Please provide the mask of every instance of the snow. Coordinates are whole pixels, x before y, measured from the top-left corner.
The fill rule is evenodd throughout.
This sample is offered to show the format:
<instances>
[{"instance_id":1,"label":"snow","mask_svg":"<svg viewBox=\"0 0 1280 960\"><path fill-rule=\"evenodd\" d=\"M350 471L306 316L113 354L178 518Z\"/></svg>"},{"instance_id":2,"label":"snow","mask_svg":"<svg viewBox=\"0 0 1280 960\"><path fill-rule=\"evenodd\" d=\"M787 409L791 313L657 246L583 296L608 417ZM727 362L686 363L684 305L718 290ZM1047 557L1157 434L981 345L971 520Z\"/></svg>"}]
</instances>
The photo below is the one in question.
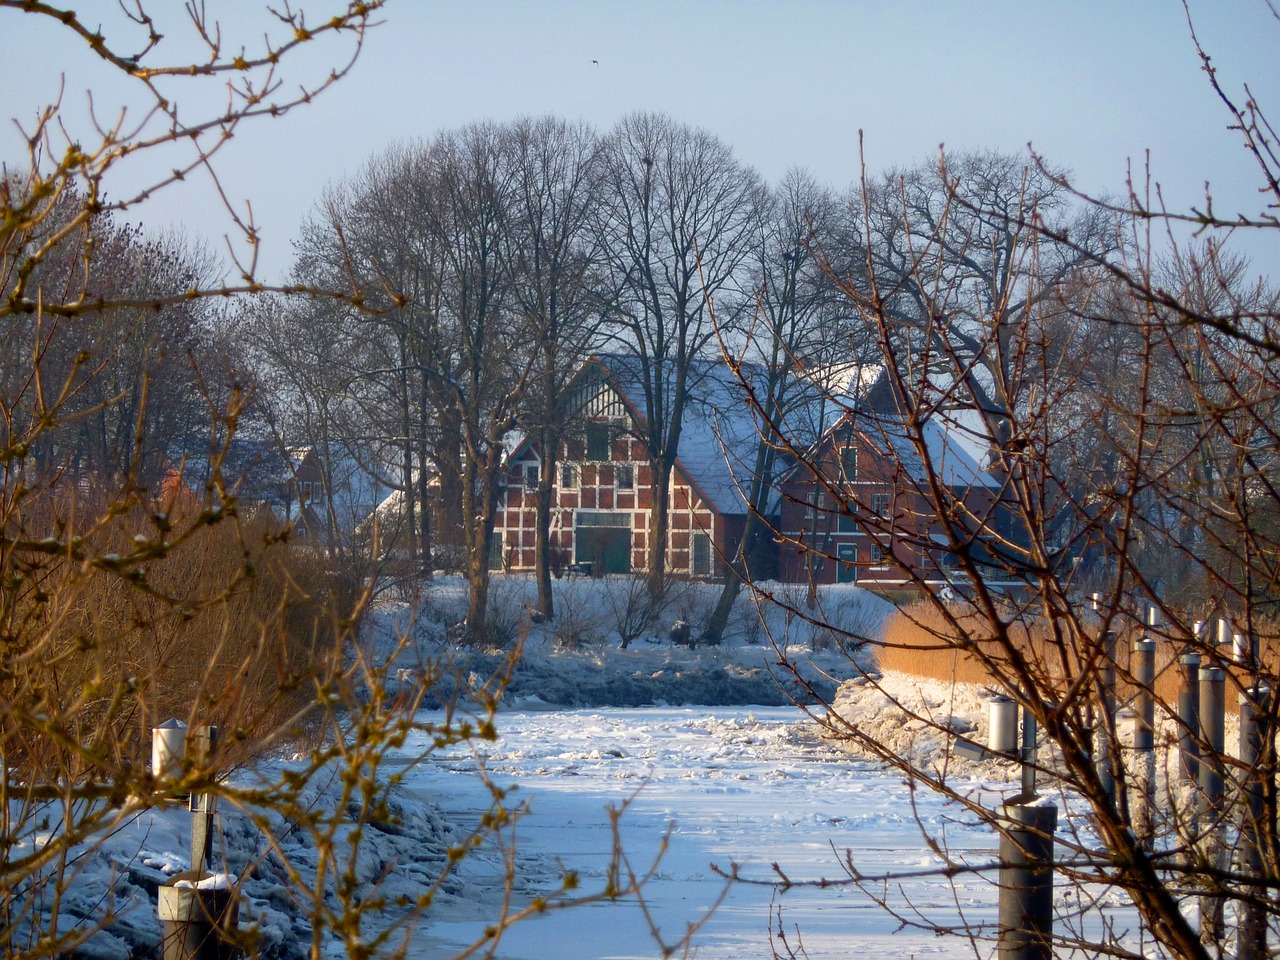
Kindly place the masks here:
<instances>
[{"instance_id":1,"label":"snow","mask_svg":"<svg viewBox=\"0 0 1280 960\"><path fill-rule=\"evenodd\" d=\"M867 877L942 865L923 839L923 831L946 834L949 855L987 862L995 853L995 838L962 814L918 797L915 809L906 803L902 779L870 761L851 757L819 737L816 725L791 708L666 708L509 712L500 719L501 739L471 761L434 765L415 778L412 790L441 796L449 818L464 820L487 799L470 763L481 764L500 785L516 783L529 811L519 823L519 848L525 857L525 880L553 885L559 861L580 867L585 889L604 880L612 837L608 808L626 808L619 825L624 849L634 868L655 871L643 891L644 910L635 901L601 904L536 919L507 932L496 955L505 958L631 958L657 955L651 921L669 944L723 899L693 940L699 958L768 956L778 910L793 945L798 930L810 957L847 957L852 936L869 957L970 956L966 940L956 940L943 952L934 934L903 930L866 892L846 885L821 889L794 886L783 894L767 884L783 874L795 881L842 878L840 858L847 849ZM948 882L935 875L888 888L889 903L904 910L911 901L946 922L979 923L995 923L995 890L990 878L964 877ZM425 928L423 944L460 947L482 932L483 921L444 919ZM1005 785L974 777L974 795L994 800ZM727 873L753 882L727 885Z\"/></svg>"},{"instance_id":2,"label":"snow","mask_svg":"<svg viewBox=\"0 0 1280 960\"><path fill-rule=\"evenodd\" d=\"M181 879L172 884L175 888L184 889L209 890L230 890L234 886L236 878L226 873L215 873L199 880Z\"/></svg>"},{"instance_id":3,"label":"snow","mask_svg":"<svg viewBox=\"0 0 1280 960\"><path fill-rule=\"evenodd\" d=\"M974 956L966 937L939 937L900 921L900 917L969 928L994 938L996 888L990 872L943 875L937 840L951 862L990 864L998 839L971 812L905 782L872 757L822 736L825 709L811 704L812 718L788 700L818 686L845 722L874 735L927 770L943 771L952 790L991 811L1018 790L1016 765L1003 760L966 761L947 748L955 732L985 744L987 697L982 690L889 674L871 683L875 664L856 640L842 644L778 606L762 607L763 618L743 596L724 646L676 649L663 637L679 615L695 621L717 593L709 584L672 589L664 608L625 651L609 622L610 580L557 581L558 621L536 624L528 614L532 581L516 576L494 578L493 603L525 646L497 719L499 739L432 754L429 733L413 734L382 767L401 780L390 801L393 822L366 825L356 881L391 904L418 899L430 890L450 852L492 809L495 788L513 788L502 803L517 819L461 862L412 933L408 956L448 956L481 938L502 909L508 875L515 911L545 896L551 909L508 930L493 956L507 960L655 957L697 925L691 941L698 957L763 957L802 947L813 960L861 951L879 958ZM155 888L188 868L189 812L177 805L122 812L77 864L77 878L64 907L88 928L100 914L103 891L110 890L118 915L80 952L105 960L133 955L159 941ZM306 956L312 931L291 902L283 867L246 813L222 803L217 847L241 892L241 923L256 929L263 960ZM444 639L465 606L465 583L442 577L415 604L387 599L379 605L365 643L371 654L397 657L392 674L409 686L426 660L448 656L461 676L490 677L501 651L455 651ZM581 877L575 896L598 894L609 880L615 825L627 866L646 879L640 896L559 911L566 870ZM822 608L859 635L873 634L890 607L864 591L848 586L823 590ZM303 834L271 815L284 852L306 883L317 861ZM339 778L326 773L312 782L303 801L315 810L334 809ZM246 783L277 778L294 762L281 756L235 774ZM1060 907L1083 907L1098 924L1096 902L1077 904L1066 886L1057 891ZM784 653L796 662L805 684L789 681L778 662ZM400 920L391 906L362 935ZM801 602L796 589L774 585L777 596ZM321 945L324 956L342 954L332 938ZM846 862L860 871L860 884L850 883ZM1106 900L1123 915L1124 903L1112 892ZM439 723L443 715L427 711L419 719ZM928 721L905 719L900 704ZM34 828L23 844L42 840Z\"/></svg>"}]
</instances>

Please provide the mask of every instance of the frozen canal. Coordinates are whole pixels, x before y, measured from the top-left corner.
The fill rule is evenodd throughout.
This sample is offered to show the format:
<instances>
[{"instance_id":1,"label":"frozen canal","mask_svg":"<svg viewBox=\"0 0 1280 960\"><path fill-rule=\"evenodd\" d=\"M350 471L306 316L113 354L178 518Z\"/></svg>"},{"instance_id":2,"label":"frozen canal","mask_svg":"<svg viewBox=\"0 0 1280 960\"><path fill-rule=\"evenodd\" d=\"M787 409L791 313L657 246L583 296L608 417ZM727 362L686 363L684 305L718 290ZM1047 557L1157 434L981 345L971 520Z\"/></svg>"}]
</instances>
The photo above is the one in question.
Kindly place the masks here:
<instances>
[{"instance_id":1,"label":"frozen canal","mask_svg":"<svg viewBox=\"0 0 1280 960\"><path fill-rule=\"evenodd\" d=\"M727 890L711 864L726 870L736 863L744 877L769 878L774 863L794 881L841 877L839 858L848 849L864 877L898 871L925 871L940 864L923 839L922 826L945 842L953 857L987 863L996 843L988 831L971 829L966 816L919 792L915 808L901 779L871 764L850 760L816 737L811 724L792 708L613 708L554 712L506 712L499 717L500 742L486 745L485 758L459 752L432 761L411 778L411 789L444 806L455 824L473 823L488 799L475 767L482 761L496 782L521 784L513 798L530 807L519 827L519 865L531 891L555 882L557 860L581 873L583 893L603 885L611 842L608 808L632 798L621 824L625 849L635 870L647 869L670 830L670 844L645 892L646 912L635 903L605 904L537 918L506 933L496 956L512 960L660 957L661 951L650 932L650 918L669 944L723 895L723 902L694 938L695 954L704 958L766 958L771 955L770 918L778 954L787 955L777 938L778 918L793 949L801 938L809 959L849 957L854 949L867 957L973 957L968 940L902 929L897 921L859 890L794 888L780 896L768 887L733 884ZM982 877L963 876L953 882L934 876L890 885L885 894L893 907L957 925L993 925L996 917L995 887ZM427 925L410 955L435 955L480 936L493 905L470 916ZM465 866L464 877L482 884L497 858Z\"/></svg>"}]
</instances>

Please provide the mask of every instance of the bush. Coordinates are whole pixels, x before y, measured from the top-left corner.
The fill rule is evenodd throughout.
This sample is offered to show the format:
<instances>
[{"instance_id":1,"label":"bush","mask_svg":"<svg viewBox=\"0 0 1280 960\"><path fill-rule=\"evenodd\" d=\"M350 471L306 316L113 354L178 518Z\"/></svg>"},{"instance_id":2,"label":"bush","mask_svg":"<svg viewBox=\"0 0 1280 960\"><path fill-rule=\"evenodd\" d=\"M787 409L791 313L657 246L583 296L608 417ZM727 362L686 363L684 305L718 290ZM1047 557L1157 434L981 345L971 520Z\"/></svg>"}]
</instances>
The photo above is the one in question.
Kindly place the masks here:
<instances>
[{"instance_id":1,"label":"bush","mask_svg":"<svg viewBox=\"0 0 1280 960\"><path fill-rule=\"evenodd\" d=\"M169 717L217 725L238 741L241 756L263 749L279 736L301 732L316 695L315 675L341 666L318 661L336 656L334 640L350 627L359 605L356 578L333 572L322 554L290 543L286 532L265 516L242 521L229 513L203 511L186 489L157 505L134 502L126 510L91 492L45 496L19 515L10 514L4 529L10 540L59 530L80 552L47 555L40 564L9 555L10 579L22 585L7 593L5 614L12 625L0 694L13 708L0 736L9 769L27 774L50 769L75 778L79 773L36 716L54 717L68 739L109 751L115 764L146 764L151 728ZM141 550L154 554L146 563L126 564L125 558ZM169 531L186 531L169 542Z\"/></svg>"},{"instance_id":2,"label":"bush","mask_svg":"<svg viewBox=\"0 0 1280 960\"><path fill-rule=\"evenodd\" d=\"M556 614L552 633L558 647L567 650L577 650L603 639L601 632L601 618L593 612L590 591L579 589L575 582L569 582L556 594Z\"/></svg>"}]
</instances>

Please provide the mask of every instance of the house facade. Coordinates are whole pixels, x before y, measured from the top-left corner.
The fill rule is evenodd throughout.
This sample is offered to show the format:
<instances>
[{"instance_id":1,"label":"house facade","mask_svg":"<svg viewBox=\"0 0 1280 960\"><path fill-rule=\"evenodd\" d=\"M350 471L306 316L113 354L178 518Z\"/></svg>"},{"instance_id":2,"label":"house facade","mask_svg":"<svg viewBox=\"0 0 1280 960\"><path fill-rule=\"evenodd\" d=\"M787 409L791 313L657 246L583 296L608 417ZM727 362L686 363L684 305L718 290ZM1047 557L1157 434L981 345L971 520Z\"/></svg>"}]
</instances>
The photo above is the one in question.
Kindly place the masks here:
<instances>
[{"instance_id":1,"label":"house facade","mask_svg":"<svg viewBox=\"0 0 1280 960\"><path fill-rule=\"evenodd\" d=\"M654 490L647 448L642 440L644 417L637 387L622 358L597 358L588 361L575 382L570 403L576 427L563 442L556 462L550 535L553 569L571 567L598 574L630 573L647 569ZM702 376L702 395L686 412L681 443L668 494L669 523L666 568L675 575L707 580L724 576L724 558L736 552L748 512L740 491L740 477L722 451L719 437L737 425L720 415L721 392L732 389L726 375L715 381ZM518 442L510 457L505 490L496 517L490 562L510 570L533 570L535 563L535 493L546 459L532 441Z\"/></svg>"},{"instance_id":2,"label":"house facade","mask_svg":"<svg viewBox=\"0 0 1280 960\"><path fill-rule=\"evenodd\" d=\"M926 423L915 440L910 437L879 384L857 401L835 405L837 421L820 434L803 458L780 469L763 512L774 534L750 562L753 577L795 583L852 583L884 593L950 584L956 572L946 525L936 515L927 487L930 476L938 477L972 522L995 522L998 493L995 482L942 424ZM626 359L593 357L579 374L571 400L573 428L559 450L555 471L550 532L553 571L571 568L600 575L644 571L648 564L653 488L638 384L628 374ZM698 579L722 579L745 531L748 511L744 495L750 485L760 432L736 373L717 361L707 361L697 399L689 406L669 493L668 569L672 574ZM491 545L491 566L514 571L533 570L536 558L536 493L547 459L527 438L513 445Z\"/></svg>"},{"instance_id":3,"label":"house facade","mask_svg":"<svg viewBox=\"0 0 1280 960\"><path fill-rule=\"evenodd\" d=\"M958 572L946 525L938 515L928 486L931 478L943 484L951 501L964 504L967 527L994 525L999 514L997 484L943 426L931 422L919 427L919 444L912 440L896 415L879 413L862 403L845 413L804 460L783 477L777 529L781 543L780 577L789 582L852 583L887 594L924 585L939 587L951 584Z\"/></svg>"}]
</instances>

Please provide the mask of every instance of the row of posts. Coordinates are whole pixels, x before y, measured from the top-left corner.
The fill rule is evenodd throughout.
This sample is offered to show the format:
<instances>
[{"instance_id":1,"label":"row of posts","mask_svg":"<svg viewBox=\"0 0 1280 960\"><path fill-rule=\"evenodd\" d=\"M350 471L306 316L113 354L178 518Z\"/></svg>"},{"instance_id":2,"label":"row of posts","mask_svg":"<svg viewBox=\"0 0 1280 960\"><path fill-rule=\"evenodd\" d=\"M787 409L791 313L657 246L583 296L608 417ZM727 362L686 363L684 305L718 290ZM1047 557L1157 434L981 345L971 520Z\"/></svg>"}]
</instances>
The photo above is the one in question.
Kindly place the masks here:
<instances>
[{"instance_id":1,"label":"row of posts","mask_svg":"<svg viewBox=\"0 0 1280 960\"><path fill-rule=\"evenodd\" d=\"M1052 956L1052 866L1057 807L1037 798L1035 790L1035 720L1024 710L1021 746L1022 793L1003 804L1005 825L1000 844L999 960L1049 960ZM1225 670L1190 650L1179 657L1178 731L1179 779L1196 791L1189 834L1196 841L1193 853L1220 874L1228 868L1225 842ZM1240 694L1240 761L1246 775L1241 787L1239 865L1244 877L1261 878L1262 854L1263 779L1257 768L1269 730L1266 720L1270 690L1259 684ZM1155 640L1148 636L1135 641L1131 666L1136 689L1134 700L1134 830L1148 846L1154 838L1155 736ZM1114 801L1116 780L1112 746L1116 741L1116 637L1110 630L1103 637L1102 695L1095 751L1100 786ZM1236 960L1260 960L1268 954L1264 888L1250 891L1239 906ZM988 749L1009 756L1015 749L1017 706L1011 699L999 698L991 703ZM1207 890L1200 900L1201 936L1206 943L1221 944L1224 934L1224 897ZM1228 620L1218 620L1218 645L1231 644L1233 663L1253 669L1258 662L1257 640L1232 632ZM1146 626L1159 628L1158 609L1150 607ZM1197 622L1194 632L1199 639L1206 625Z\"/></svg>"}]
</instances>

